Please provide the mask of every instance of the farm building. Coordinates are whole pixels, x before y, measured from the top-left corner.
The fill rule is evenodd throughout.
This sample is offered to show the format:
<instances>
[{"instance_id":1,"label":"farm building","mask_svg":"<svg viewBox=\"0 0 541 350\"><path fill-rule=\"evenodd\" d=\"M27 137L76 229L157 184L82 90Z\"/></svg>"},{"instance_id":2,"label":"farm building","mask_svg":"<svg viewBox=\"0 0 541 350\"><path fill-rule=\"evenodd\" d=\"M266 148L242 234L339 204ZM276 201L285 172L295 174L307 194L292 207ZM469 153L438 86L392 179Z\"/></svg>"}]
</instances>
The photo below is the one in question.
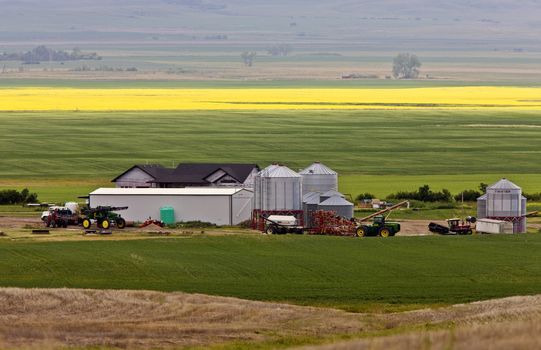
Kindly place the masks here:
<instances>
[{"instance_id":1,"label":"farm building","mask_svg":"<svg viewBox=\"0 0 541 350\"><path fill-rule=\"evenodd\" d=\"M254 183L254 179L259 170L258 164L223 164L201 163L187 163L180 164L175 168L166 168L158 164L135 165L130 168L112 180L118 188L172 188L195 187L242 187L253 188Z\"/></svg>"},{"instance_id":2,"label":"farm building","mask_svg":"<svg viewBox=\"0 0 541 350\"><path fill-rule=\"evenodd\" d=\"M319 162L315 162L306 168L300 171L299 173L302 177L302 183L303 195L312 192L317 192L324 193L330 191L338 191L338 173Z\"/></svg>"},{"instance_id":3,"label":"farm building","mask_svg":"<svg viewBox=\"0 0 541 350\"><path fill-rule=\"evenodd\" d=\"M89 207L106 206L128 206L128 209L119 213L128 221L143 222L149 218L160 219L160 210L165 207L169 207L173 209L176 222L197 221L208 222L220 225L235 225L250 219L252 207L253 194L251 190L243 188L197 188L192 187L175 189L157 188L100 188L89 194Z\"/></svg>"},{"instance_id":4,"label":"farm building","mask_svg":"<svg viewBox=\"0 0 541 350\"><path fill-rule=\"evenodd\" d=\"M480 219L490 219L511 222L513 225L513 233L522 233L526 232L526 226L527 222L526 218L527 202L526 198L522 194L522 190L519 186L504 178L487 188L487 193L477 199L477 217Z\"/></svg>"}]
</instances>

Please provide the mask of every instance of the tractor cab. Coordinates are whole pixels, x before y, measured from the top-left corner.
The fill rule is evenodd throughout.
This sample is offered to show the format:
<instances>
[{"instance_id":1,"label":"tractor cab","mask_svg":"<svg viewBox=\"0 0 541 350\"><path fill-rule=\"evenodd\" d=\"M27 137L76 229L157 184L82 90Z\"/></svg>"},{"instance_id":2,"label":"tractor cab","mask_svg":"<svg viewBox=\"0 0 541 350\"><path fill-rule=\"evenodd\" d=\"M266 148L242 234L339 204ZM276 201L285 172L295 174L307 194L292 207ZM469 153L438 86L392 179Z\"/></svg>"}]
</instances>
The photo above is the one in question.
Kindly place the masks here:
<instances>
[{"instance_id":1,"label":"tractor cab","mask_svg":"<svg viewBox=\"0 0 541 350\"><path fill-rule=\"evenodd\" d=\"M456 218L448 219L447 222L449 227L449 231L460 235L467 234L472 234L472 227L471 223L475 223L476 219L472 217L468 217L467 219L466 217L466 222L458 218Z\"/></svg>"},{"instance_id":2,"label":"tractor cab","mask_svg":"<svg viewBox=\"0 0 541 350\"><path fill-rule=\"evenodd\" d=\"M378 215L373 218L373 226L384 226L385 224L385 216L381 215Z\"/></svg>"}]
</instances>

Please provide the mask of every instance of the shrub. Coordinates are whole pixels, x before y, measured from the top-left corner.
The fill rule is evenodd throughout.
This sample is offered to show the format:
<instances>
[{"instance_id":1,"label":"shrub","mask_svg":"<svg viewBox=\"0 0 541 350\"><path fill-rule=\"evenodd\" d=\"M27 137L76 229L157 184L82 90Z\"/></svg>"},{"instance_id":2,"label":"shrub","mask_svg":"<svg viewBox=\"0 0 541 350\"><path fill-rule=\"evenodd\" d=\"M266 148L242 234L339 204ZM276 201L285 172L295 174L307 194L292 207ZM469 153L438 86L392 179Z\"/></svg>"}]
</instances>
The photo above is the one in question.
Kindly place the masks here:
<instances>
[{"instance_id":1,"label":"shrub","mask_svg":"<svg viewBox=\"0 0 541 350\"><path fill-rule=\"evenodd\" d=\"M368 200L370 200L376 198L373 194L369 193L365 193L363 194L359 194L356 198L357 201Z\"/></svg>"},{"instance_id":2,"label":"shrub","mask_svg":"<svg viewBox=\"0 0 541 350\"><path fill-rule=\"evenodd\" d=\"M5 190L0 191L0 204L4 205L7 204L24 204L38 201L38 197L36 193L30 193L28 189L26 188L20 192L16 190L11 189Z\"/></svg>"},{"instance_id":3,"label":"shrub","mask_svg":"<svg viewBox=\"0 0 541 350\"><path fill-rule=\"evenodd\" d=\"M476 199L483 195L482 194L481 192L474 190L465 190L460 193L454 196L455 201L463 201L461 200L472 202L478 200Z\"/></svg>"},{"instance_id":4,"label":"shrub","mask_svg":"<svg viewBox=\"0 0 541 350\"><path fill-rule=\"evenodd\" d=\"M391 199L406 200L416 200L424 202L453 202L453 197L449 190L445 189L439 192L435 192L431 191L429 185L424 185L416 191L409 192L405 191L395 193L387 196L387 200Z\"/></svg>"}]
</instances>

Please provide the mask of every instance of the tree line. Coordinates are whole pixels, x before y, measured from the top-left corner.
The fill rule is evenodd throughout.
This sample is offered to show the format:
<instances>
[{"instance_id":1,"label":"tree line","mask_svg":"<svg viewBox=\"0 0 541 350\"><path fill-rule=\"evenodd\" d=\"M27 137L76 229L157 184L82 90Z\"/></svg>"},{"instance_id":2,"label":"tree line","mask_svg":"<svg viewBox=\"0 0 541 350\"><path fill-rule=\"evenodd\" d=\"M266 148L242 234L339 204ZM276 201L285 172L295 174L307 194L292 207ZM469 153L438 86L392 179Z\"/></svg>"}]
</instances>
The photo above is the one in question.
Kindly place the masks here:
<instances>
[{"instance_id":1,"label":"tree line","mask_svg":"<svg viewBox=\"0 0 541 350\"><path fill-rule=\"evenodd\" d=\"M42 45L25 52L11 53L3 52L0 56L0 61L15 61L32 62L37 63L43 61L64 61L87 60L101 60L101 56L94 52L85 53L78 48L73 49L72 51L55 50Z\"/></svg>"}]
</instances>

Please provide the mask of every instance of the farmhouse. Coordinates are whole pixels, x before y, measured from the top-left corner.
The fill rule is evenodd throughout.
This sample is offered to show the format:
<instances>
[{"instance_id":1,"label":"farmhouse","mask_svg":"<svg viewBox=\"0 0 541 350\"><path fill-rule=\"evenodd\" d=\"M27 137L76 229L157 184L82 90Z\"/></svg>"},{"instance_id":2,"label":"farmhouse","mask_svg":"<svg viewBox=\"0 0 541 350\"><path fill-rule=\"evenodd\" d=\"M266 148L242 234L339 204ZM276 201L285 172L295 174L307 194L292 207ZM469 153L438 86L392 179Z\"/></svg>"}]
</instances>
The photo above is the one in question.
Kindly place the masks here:
<instances>
[{"instance_id":1,"label":"farmhouse","mask_svg":"<svg viewBox=\"0 0 541 350\"><path fill-rule=\"evenodd\" d=\"M118 188L173 188L196 187L226 187L224 186L253 188L254 184L254 178L259 170L258 164L224 164L202 163L187 163L185 164L180 164L174 169L170 168L166 168L158 164L135 165L130 168L112 180Z\"/></svg>"},{"instance_id":2,"label":"farmhouse","mask_svg":"<svg viewBox=\"0 0 541 350\"><path fill-rule=\"evenodd\" d=\"M143 222L149 218L160 220L162 209L174 210L174 222L199 221L213 223L219 225L236 225L251 218L253 192L249 189L232 187L222 188L212 187L200 188L190 187L188 188L99 188L89 194L89 207L106 206L128 206L127 210L120 212L126 221Z\"/></svg>"}]
</instances>

